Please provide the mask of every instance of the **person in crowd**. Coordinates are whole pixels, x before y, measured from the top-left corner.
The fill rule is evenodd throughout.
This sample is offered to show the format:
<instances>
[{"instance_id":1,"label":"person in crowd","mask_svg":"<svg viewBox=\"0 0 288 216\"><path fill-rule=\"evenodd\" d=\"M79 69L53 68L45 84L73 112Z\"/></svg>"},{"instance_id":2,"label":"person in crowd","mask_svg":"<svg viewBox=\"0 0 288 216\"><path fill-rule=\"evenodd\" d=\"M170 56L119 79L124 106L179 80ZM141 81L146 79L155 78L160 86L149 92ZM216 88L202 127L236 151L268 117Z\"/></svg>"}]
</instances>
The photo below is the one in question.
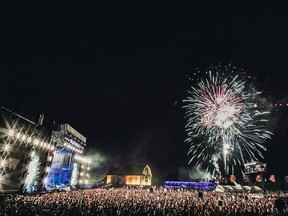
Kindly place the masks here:
<instances>
[{"instance_id":1,"label":"person in crowd","mask_svg":"<svg viewBox=\"0 0 288 216\"><path fill-rule=\"evenodd\" d=\"M155 188L152 194L149 189L137 188L129 188L103 188L56 192L33 195L7 195L2 201L0 209L0 215L9 216L20 215L30 216L35 215L48 216L77 215L81 216L104 215L112 216L147 215L179 215L183 216L196 215L216 215L259 215L263 216L283 213L284 209L277 201L279 198L284 199L288 197L288 194L283 192L277 193L268 193L263 196L251 196L245 192L241 193L229 193L205 192L204 196L199 197L199 191L186 189L179 189ZM221 202L219 206L219 199Z\"/></svg>"},{"instance_id":2,"label":"person in crowd","mask_svg":"<svg viewBox=\"0 0 288 216\"><path fill-rule=\"evenodd\" d=\"M274 202L274 207L276 208L277 212L277 213L273 215L277 216L281 216L288 215L285 213L286 205L283 199L279 198L277 198Z\"/></svg>"}]
</instances>

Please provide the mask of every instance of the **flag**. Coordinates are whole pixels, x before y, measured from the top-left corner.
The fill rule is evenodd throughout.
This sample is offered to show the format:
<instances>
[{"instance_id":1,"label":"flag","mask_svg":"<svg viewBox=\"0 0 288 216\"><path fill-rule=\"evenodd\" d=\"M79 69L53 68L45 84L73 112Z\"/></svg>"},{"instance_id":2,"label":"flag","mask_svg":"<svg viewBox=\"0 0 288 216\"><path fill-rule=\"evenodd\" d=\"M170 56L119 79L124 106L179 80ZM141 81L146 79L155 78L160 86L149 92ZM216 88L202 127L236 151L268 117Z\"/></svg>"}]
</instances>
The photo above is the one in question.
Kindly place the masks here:
<instances>
[{"instance_id":1,"label":"flag","mask_svg":"<svg viewBox=\"0 0 288 216\"><path fill-rule=\"evenodd\" d=\"M236 176L234 175L230 175L230 180L229 178L230 182L236 182Z\"/></svg>"},{"instance_id":2,"label":"flag","mask_svg":"<svg viewBox=\"0 0 288 216\"><path fill-rule=\"evenodd\" d=\"M257 175L256 178L256 182L262 182L262 178L261 175Z\"/></svg>"},{"instance_id":3,"label":"flag","mask_svg":"<svg viewBox=\"0 0 288 216\"><path fill-rule=\"evenodd\" d=\"M275 183L276 182L275 177L275 175L271 175L269 179L271 182Z\"/></svg>"}]
</instances>

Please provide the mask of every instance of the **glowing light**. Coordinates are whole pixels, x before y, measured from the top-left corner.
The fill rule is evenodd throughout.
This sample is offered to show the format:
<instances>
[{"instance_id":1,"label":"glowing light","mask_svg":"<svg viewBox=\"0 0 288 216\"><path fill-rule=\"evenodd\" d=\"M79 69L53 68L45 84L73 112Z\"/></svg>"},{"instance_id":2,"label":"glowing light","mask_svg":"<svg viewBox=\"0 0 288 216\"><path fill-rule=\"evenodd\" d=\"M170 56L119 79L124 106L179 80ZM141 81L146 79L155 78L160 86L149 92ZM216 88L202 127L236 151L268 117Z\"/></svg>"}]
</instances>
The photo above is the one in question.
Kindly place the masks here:
<instances>
[{"instance_id":1,"label":"glowing light","mask_svg":"<svg viewBox=\"0 0 288 216\"><path fill-rule=\"evenodd\" d=\"M35 155L35 151L32 151L31 153L31 157L34 157Z\"/></svg>"},{"instance_id":2,"label":"glowing light","mask_svg":"<svg viewBox=\"0 0 288 216\"><path fill-rule=\"evenodd\" d=\"M28 172L27 176L25 180L25 188L29 191L31 191L33 187L37 184L37 179L40 173L39 168L41 163L40 162L40 158L34 151L30 154L33 155L31 160L28 166Z\"/></svg>"},{"instance_id":3,"label":"glowing light","mask_svg":"<svg viewBox=\"0 0 288 216\"><path fill-rule=\"evenodd\" d=\"M23 135L21 139L23 141L27 140L26 139L26 135Z\"/></svg>"},{"instance_id":4,"label":"glowing light","mask_svg":"<svg viewBox=\"0 0 288 216\"><path fill-rule=\"evenodd\" d=\"M28 137L27 141L29 144L32 140L32 138L30 137Z\"/></svg>"},{"instance_id":5,"label":"glowing light","mask_svg":"<svg viewBox=\"0 0 288 216\"><path fill-rule=\"evenodd\" d=\"M34 140L34 145L39 145L39 142L41 142L37 139Z\"/></svg>"},{"instance_id":6,"label":"glowing light","mask_svg":"<svg viewBox=\"0 0 288 216\"><path fill-rule=\"evenodd\" d=\"M43 181L44 184L47 184L48 182L48 178L44 178Z\"/></svg>"},{"instance_id":7,"label":"glowing light","mask_svg":"<svg viewBox=\"0 0 288 216\"><path fill-rule=\"evenodd\" d=\"M16 138L19 139L20 139L21 134L19 133L17 133Z\"/></svg>"},{"instance_id":8,"label":"glowing light","mask_svg":"<svg viewBox=\"0 0 288 216\"><path fill-rule=\"evenodd\" d=\"M7 151L5 152L9 151L9 147L10 148L9 144L5 144L4 147L4 151Z\"/></svg>"},{"instance_id":9,"label":"glowing light","mask_svg":"<svg viewBox=\"0 0 288 216\"><path fill-rule=\"evenodd\" d=\"M82 157L78 155L75 155L75 160L79 161L83 163L89 164L90 163L90 159L86 158L87 157ZM85 168L83 167L85 166L81 167L81 168Z\"/></svg>"},{"instance_id":10,"label":"glowing light","mask_svg":"<svg viewBox=\"0 0 288 216\"><path fill-rule=\"evenodd\" d=\"M235 168L240 168L244 161L256 161L263 156L262 153L266 149L265 144L266 140L271 138L272 133L266 129L268 110L264 110L265 106L262 105L258 106L259 102L266 104L265 99L261 97L261 93L254 88L250 78L240 71L235 75L236 68L229 65L224 67L220 66L216 67L211 66L204 76L200 78L197 73L197 82L192 85L185 100L183 100L187 123L186 127L187 137L186 142L190 144L190 148L188 154L192 155L189 164L194 163L198 168L202 168L214 176L220 174L226 173Z\"/></svg>"},{"instance_id":11,"label":"glowing light","mask_svg":"<svg viewBox=\"0 0 288 216\"><path fill-rule=\"evenodd\" d=\"M82 182L82 180L79 180L80 185Z\"/></svg>"},{"instance_id":12,"label":"glowing light","mask_svg":"<svg viewBox=\"0 0 288 216\"><path fill-rule=\"evenodd\" d=\"M90 170L90 167L87 167L87 170Z\"/></svg>"},{"instance_id":13,"label":"glowing light","mask_svg":"<svg viewBox=\"0 0 288 216\"><path fill-rule=\"evenodd\" d=\"M77 163L74 163L72 174L71 179L71 185L74 186L77 184L78 180L78 173L79 173L77 169Z\"/></svg>"},{"instance_id":14,"label":"glowing light","mask_svg":"<svg viewBox=\"0 0 288 216\"><path fill-rule=\"evenodd\" d=\"M49 162L52 161L52 156L48 156L48 160Z\"/></svg>"},{"instance_id":15,"label":"glowing light","mask_svg":"<svg viewBox=\"0 0 288 216\"><path fill-rule=\"evenodd\" d=\"M228 144L224 144L223 147L223 149L229 149L230 147L230 145Z\"/></svg>"},{"instance_id":16,"label":"glowing light","mask_svg":"<svg viewBox=\"0 0 288 216\"><path fill-rule=\"evenodd\" d=\"M229 150L227 149L223 149L224 156L225 154L226 156L229 152Z\"/></svg>"},{"instance_id":17,"label":"glowing light","mask_svg":"<svg viewBox=\"0 0 288 216\"><path fill-rule=\"evenodd\" d=\"M80 176L83 176L85 174L82 172L81 171Z\"/></svg>"},{"instance_id":18,"label":"glowing light","mask_svg":"<svg viewBox=\"0 0 288 216\"><path fill-rule=\"evenodd\" d=\"M88 184L90 182L87 180L85 180L85 184Z\"/></svg>"},{"instance_id":19,"label":"glowing light","mask_svg":"<svg viewBox=\"0 0 288 216\"><path fill-rule=\"evenodd\" d=\"M49 173L48 172L50 171L50 167L46 167L45 172Z\"/></svg>"},{"instance_id":20,"label":"glowing light","mask_svg":"<svg viewBox=\"0 0 288 216\"><path fill-rule=\"evenodd\" d=\"M9 130L8 134L9 136L13 136L15 132L13 131L15 130L10 129L12 130Z\"/></svg>"},{"instance_id":21,"label":"glowing light","mask_svg":"<svg viewBox=\"0 0 288 216\"><path fill-rule=\"evenodd\" d=\"M0 167L4 167L6 163L6 162L3 158L0 163Z\"/></svg>"}]
</instances>

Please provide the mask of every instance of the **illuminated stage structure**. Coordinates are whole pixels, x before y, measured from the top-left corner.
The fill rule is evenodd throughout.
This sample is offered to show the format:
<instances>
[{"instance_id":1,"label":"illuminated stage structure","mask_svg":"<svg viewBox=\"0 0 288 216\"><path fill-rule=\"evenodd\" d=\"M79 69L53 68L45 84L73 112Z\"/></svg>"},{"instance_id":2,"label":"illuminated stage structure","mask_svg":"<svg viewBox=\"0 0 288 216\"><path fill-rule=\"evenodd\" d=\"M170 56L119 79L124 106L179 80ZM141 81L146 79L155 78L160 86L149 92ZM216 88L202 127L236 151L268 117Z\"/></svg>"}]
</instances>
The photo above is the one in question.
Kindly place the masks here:
<instances>
[{"instance_id":1,"label":"illuminated stage structure","mask_svg":"<svg viewBox=\"0 0 288 216\"><path fill-rule=\"evenodd\" d=\"M67 124L61 125L59 130L53 131L43 126L43 120L44 116L40 115L39 121L35 122L28 119L1 106L0 113L1 113L0 124L0 193L27 192L31 192L38 191L52 187L57 188L70 185L79 186L83 186L89 183L89 165L90 161L84 156L84 148L86 145L86 138L79 133Z\"/></svg>"},{"instance_id":2,"label":"illuminated stage structure","mask_svg":"<svg viewBox=\"0 0 288 216\"><path fill-rule=\"evenodd\" d=\"M51 163L55 146L51 141L48 132L40 129L43 118L37 123L30 120L3 107L1 108L0 135L0 193L18 192L39 190L43 185L44 180L49 170Z\"/></svg>"},{"instance_id":3,"label":"illuminated stage structure","mask_svg":"<svg viewBox=\"0 0 288 216\"><path fill-rule=\"evenodd\" d=\"M46 187L48 188L87 185L89 181L90 160L84 157L83 155L86 144L86 137L85 137L69 125L68 124L64 124L59 126L58 130L52 132L52 139L55 144L56 142L56 149L57 149L54 153L51 169L47 177Z\"/></svg>"},{"instance_id":4,"label":"illuminated stage structure","mask_svg":"<svg viewBox=\"0 0 288 216\"><path fill-rule=\"evenodd\" d=\"M164 187L169 188L186 188L200 190L214 190L216 188L217 184L218 183L212 182L197 182L179 181L165 181L164 183Z\"/></svg>"}]
</instances>

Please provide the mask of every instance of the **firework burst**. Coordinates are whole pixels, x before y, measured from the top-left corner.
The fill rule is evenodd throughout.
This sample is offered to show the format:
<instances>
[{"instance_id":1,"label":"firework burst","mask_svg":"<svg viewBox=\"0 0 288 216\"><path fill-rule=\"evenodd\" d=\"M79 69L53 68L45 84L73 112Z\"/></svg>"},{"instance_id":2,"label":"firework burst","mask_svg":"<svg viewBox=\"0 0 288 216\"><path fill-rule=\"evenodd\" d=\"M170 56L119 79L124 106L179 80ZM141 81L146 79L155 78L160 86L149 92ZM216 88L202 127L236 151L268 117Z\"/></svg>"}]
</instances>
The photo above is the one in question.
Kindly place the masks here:
<instances>
[{"instance_id":1,"label":"firework burst","mask_svg":"<svg viewBox=\"0 0 288 216\"><path fill-rule=\"evenodd\" d=\"M263 156L262 153L266 149L265 144L266 140L271 138L271 132L265 129L267 122L266 116L270 113L262 109L257 109L257 105L261 102L260 92L257 92L250 81L243 71L233 72L237 69L231 65L224 67L210 67L205 77L198 78L196 84L192 86L185 100L183 100L187 123L186 127L187 137L186 141L191 145L188 153L191 157L189 164L193 162L198 167L206 169L206 172L214 176L217 174L226 174L234 172L234 167L239 167L248 161L257 160Z\"/></svg>"}]
</instances>

